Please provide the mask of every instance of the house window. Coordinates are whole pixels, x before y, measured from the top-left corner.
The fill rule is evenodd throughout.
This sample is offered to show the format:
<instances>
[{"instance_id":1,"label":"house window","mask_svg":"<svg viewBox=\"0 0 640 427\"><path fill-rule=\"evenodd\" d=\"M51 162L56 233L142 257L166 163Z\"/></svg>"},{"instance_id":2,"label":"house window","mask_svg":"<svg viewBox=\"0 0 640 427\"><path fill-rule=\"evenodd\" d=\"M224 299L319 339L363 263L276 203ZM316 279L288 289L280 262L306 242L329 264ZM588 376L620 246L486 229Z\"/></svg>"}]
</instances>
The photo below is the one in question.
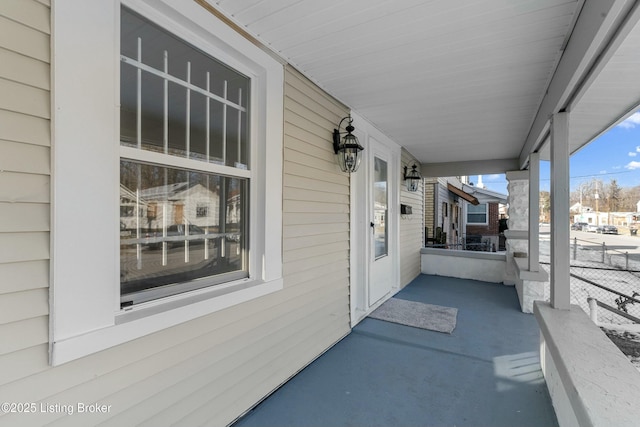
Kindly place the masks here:
<instances>
[{"instance_id":1,"label":"house window","mask_svg":"<svg viewBox=\"0 0 640 427\"><path fill-rule=\"evenodd\" d=\"M50 322L51 364L56 365L282 290L282 165L284 73L282 64L194 2L124 0L116 2L93 2L66 0L52 5L52 47L56 54L52 58L53 145Z\"/></svg>"},{"instance_id":2,"label":"house window","mask_svg":"<svg viewBox=\"0 0 640 427\"><path fill-rule=\"evenodd\" d=\"M467 223L470 224L484 224L484 225L488 224L488 205L485 203L481 203L477 205L473 205L469 204L467 208Z\"/></svg>"},{"instance_id":3,"label":"house window","mask_svg":"<svg viewBox=\"0 0 640 427\"><path fill-rule=\"evenodd\" d=\"M204 218L209 216L209 209L208 205L203 205L199 204L196 208L196 218Z\"/></svg>"},{"instance_id":4,"label":"house window","mask_svg":"<svg viewBox=\"0 0 640 427\"><path fill-rule=\"evenodd\" d=\"M126 306L228 281L248 277L247 253L249 180L248 175L248 114L250 79L124 7L121 15L120 140L121 146L131 148L121 153L120 172L120 187L122 194L135 194L135 211L142 212L151 202L159 206L160 215L133 224L132 237L121 237L120 258L121 302ZM207 204L217 207L216 215L207 216Z\"/></svg>"}]
</instances>

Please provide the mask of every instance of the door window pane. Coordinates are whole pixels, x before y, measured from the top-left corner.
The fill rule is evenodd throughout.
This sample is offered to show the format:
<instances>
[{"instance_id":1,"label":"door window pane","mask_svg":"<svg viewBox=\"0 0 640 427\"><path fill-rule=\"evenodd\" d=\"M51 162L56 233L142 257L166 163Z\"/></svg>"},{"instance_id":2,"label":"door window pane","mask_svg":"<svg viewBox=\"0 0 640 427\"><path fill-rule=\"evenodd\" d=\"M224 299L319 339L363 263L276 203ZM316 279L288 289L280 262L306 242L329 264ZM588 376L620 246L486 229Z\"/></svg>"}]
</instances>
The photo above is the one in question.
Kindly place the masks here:
<instances>
[{"instance_id":1,"label":"door window pane","mask_svg":"<svg viewBox=\"0 0 640 427\"><path fill-rule=\"evenodd\" d=\"M388 255L388 241L387 220L388 210L387 167L387 162L376 157L374 159L374 178L373 182L374 208L374 251L376 259Z\"/></svg>"}]
</instances>

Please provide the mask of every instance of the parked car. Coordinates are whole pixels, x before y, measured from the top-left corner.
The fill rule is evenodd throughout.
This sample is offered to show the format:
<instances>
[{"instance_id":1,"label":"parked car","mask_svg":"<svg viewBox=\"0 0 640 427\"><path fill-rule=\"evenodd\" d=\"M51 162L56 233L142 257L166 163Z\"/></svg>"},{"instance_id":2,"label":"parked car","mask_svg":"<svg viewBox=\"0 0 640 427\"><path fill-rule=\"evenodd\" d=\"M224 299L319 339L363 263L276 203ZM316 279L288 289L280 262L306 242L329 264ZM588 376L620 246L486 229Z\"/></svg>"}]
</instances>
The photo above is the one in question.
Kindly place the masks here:
<instances>
[{"instance_id":1,"label":"parked car","mask_svg":"<svg viewBox=\"0 0 640 427\"><path fill-rule=\"evenodd\" d=\"M610 225L603 225L597 228L597 233L606 234L618 234L618 230L617 227Z\"/></svg>"},{"instance_id":2,"label":"parked car","mask_svg":"<svg viewBox=\"0 0 640 427\"><path fill-rule=\"evenodd\" d=\"M598 228L599 227L593 224L589 224L585 226L583 226L582 231L591 232L596 233Z\"/></svg>"},{"instance_id":3,"label":"parked car","mask_svg":"<svg viewBox=\"0 0 640 427\"><path fill-rule=\"evenodd\" d=\"M575 230L580 231L585 230L585 226L586 227L589 225L587 223L583 222L577 222L571 225L571 230Z\"/></svg>"}]
</instances>

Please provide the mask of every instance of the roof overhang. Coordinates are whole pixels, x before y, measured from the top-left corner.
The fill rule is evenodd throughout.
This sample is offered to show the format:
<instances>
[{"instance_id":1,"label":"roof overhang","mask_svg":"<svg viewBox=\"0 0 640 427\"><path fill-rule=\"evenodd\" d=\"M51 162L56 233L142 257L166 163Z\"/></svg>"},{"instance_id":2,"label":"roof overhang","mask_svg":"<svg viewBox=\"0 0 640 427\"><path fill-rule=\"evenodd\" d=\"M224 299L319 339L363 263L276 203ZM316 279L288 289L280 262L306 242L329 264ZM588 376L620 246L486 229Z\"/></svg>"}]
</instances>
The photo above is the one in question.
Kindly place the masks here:
<instances>
[{"instance_id":1,"label":"roof overhang","mask_svg":"<svg viewBox=\"0 0 640 427\"><path fill-rule=\"evenodd\" d=\"M451 192L467 201L473 205L478 205L479 203L478 199L474 196L456 187L449 183L447 183L447 189Z\"/></svg>"},{"instance_id":2,"label":"roof overhang","mask_svg":"<svg viewBox=\"0 0 640 427\"><path fill-rule=\"evenodd\" d=\"M485 188L470 186L470 185L463 185L463 190L475 196L482 203L491 203L493 202L503 204L508 204L508 195L500 193Z\"/></svg>"}]
</instances>

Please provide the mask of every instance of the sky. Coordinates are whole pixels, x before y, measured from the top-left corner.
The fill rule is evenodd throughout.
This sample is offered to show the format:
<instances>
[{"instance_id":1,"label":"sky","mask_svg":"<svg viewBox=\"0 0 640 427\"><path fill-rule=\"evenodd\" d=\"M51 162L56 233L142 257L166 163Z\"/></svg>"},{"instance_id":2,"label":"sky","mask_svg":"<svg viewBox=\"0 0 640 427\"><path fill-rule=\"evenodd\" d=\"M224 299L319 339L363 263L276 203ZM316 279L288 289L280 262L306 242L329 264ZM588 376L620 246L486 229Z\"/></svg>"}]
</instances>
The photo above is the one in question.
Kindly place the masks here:
<instances>
[{"instance_id":1,"label":"sky","mask_svg":"<svg viewBox=\"0 0 640 427\"><path fill-rule=\"evenodd\" d=\"M608 184L612 179L616 179L619 187L628 187L640 185L640 111L638 111L572 155L570 159L570 179L571 191L577 189L581 183L590 181L594 178L600 179L603 183ZM507 194L507 182L504 174L494 174L492 175L483 175L482 180L487 189ZM548 192L550 183L549 176L549 162L543 161L540 168L540 189ZM478 176L470 176L470 181L477 185Z\"/></svg>"}]
</instances>

